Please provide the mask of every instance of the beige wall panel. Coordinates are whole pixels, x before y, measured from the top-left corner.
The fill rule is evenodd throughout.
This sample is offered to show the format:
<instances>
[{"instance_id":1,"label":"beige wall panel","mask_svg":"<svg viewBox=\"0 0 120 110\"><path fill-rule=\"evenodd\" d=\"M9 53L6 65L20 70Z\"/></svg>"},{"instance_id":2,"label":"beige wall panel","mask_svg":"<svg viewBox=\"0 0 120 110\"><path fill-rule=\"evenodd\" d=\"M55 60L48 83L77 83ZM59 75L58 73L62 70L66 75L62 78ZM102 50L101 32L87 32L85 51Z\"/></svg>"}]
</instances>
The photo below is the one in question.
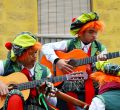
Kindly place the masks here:
<instances>
[{"instance_id":1,"label":"beige wall panel","mask_svg":"<svg viewBox=\"0 0 120 110\"><path fill-rule=\"evenodd\" d=\"M108 49L109 52L120 51L120 0L93 0L93 10L99 13L101 18L99 18L105 22L105 30L103 34L100 34L99 39L103 44L105 44ZM110 60L112 62L120 64L120 58L118 58Z\"/></svg>"},{"instance_id":2,"label":"beige wall panel","mask_svg":"<svg viewBox=\"0 0 120 110\"><path fill-rule=\"evenodd\" d=\"M37 33L38 29L38 25L37 12L37 0L0 0L0 59L2 59L6 58L7 50L4 46L5 42L9 41L13 41L12 40L16 34L21 32L24 31L29 31L35 33Z\"/></svg>"}]
</instances>

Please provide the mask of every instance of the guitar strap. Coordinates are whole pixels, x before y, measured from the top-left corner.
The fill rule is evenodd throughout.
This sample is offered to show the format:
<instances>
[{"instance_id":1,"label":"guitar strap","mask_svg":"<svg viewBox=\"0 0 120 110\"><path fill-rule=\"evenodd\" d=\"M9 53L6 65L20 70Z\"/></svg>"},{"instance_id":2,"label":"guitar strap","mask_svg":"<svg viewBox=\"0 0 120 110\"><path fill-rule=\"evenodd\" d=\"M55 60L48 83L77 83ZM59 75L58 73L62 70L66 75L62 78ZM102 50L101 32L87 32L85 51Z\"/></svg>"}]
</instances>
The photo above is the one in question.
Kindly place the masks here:
<instances>
[{"instance_id":1,"label":"guitar strap","mask_svg":"<svg viewBox=\"0 0 120 110\"><path fill-rule=\"evenodd\" d=\"M56 75L56 63L61 59L57 58L54 60L53 67L53 73L55 77Z\"/></svg>"}]
</instances>

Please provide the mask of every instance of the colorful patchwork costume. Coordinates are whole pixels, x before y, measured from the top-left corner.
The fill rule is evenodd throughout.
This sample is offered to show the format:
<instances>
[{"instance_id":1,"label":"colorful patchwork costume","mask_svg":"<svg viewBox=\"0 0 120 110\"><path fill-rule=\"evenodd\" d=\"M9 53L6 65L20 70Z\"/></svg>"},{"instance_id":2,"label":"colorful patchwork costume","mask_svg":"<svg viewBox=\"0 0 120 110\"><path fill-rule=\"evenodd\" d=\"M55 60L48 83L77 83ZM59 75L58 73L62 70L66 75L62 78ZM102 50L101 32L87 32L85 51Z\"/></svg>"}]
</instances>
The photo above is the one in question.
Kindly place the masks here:
<instances>
[{"instance_id":1,"label":"colorful patchwork costume","mask_svg":"<svg viewBox=\"0 0 120 110\"><path fill-rule=\"evenodd\" d=\"M23 70L23 65L22 65L16 61L17 57L24 53L26 50L35 45L37 41L36 37L32 34L28 32L23 32L19 34L18 34L12 43L7 43L6 46L9 49L8 56L7 60L1 61L0 60L1 67L0 65L1 72L0 70L0 75L5 76L6 76L15 72L24 72L22 73L26 75L27 73L28 72L29 76L31 74L33 74L27 78L29 79L29 77L30 77L32 81L35 80L39 80L43 78L48 78L46 77L51 76L51 74L48 68L44 66L37 62L36 61L33 67L33 68L28 71L24 71L26 70ZM7 96L6 99L3 109L6 110L13 110L14 107L14 110L48 110L51 108L46 104L45 97L41 92L39 95L38 91L39 87L38 85L37 87L32 90L33 89L31 89L29 97L26 101L24 101L24 97L20 91L15 89L10 91ZM40 48L39 46L38 48ZM52 108L50 109L52 110Z\"/></svg>"}]
</instances>

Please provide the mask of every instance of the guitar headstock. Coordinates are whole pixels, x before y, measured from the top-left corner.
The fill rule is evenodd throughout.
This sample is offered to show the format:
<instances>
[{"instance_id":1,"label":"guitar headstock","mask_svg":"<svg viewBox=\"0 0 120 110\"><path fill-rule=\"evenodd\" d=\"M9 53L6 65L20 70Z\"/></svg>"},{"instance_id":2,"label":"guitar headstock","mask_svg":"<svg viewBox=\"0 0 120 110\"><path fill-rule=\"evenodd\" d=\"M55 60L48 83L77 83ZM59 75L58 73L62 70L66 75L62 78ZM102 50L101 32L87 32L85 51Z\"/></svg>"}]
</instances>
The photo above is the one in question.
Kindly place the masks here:
<instances>
[{"instance_id":1,"label":"guitar headstock","mask_svg":"<svg viewBox=\"0 0 120 110\"><path fill-rule=\"evenodd\" d=\"M66 75L67 79L68 80L72 80L73 81L81 79L86 80L88 79L88 74L85 72L83 72L79 71L81 72L76 72L69 74Z\"/></svg>"}]
</instances>

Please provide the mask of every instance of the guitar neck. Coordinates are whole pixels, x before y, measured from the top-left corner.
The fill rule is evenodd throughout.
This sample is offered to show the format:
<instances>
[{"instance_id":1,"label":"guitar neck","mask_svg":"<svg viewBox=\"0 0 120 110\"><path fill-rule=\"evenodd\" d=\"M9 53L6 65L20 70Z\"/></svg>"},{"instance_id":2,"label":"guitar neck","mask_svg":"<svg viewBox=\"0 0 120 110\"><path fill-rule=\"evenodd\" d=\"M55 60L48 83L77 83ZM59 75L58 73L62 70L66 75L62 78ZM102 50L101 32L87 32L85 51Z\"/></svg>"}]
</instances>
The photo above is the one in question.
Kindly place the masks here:
<instances>
[{"instance_id":1,"label":"guitar neck","mask_svg":"<svg viewBox=\"0 0 120 110\"><path fill-rule=\"evenodd\" d=\"M90 57L78 60L77 61L76 65L79 66L92 63L97 62L97 56L93 56L91 57ZM120 57L120 52L115 52L111 53L105 54L107 58L108 59L117 58L115 57Z\"/></svg>"},{"instance_id":2,"label":"guitar neck","mask_svg":"<svg viewBox=\"0 0 120 110\"><path fill-rule=\"evenodd\" d=\"M69 75L63 75L65 76L60 76L48 78L44 78L40 80L37 80L23 83L19 84L16 85L16 88L20 90L24 90L36 87L36 86L40 86L42 83L46 81L54 83L56 82L65 81L68 79Z\"/></svg>"},{"instance_id":3,"label":"guitar neck","mask_svg":"<svg viewBox=\"0 0 120 110\"><path fill-rule=\"evenodd\" d=\"M88 110L89 106L88 104L84 102L73 97L62 92L58 91L57 90L56 95L57 97L67 102L69 102L82 108L87 108L84 110Z\"/></svg>"}]
</instances>

